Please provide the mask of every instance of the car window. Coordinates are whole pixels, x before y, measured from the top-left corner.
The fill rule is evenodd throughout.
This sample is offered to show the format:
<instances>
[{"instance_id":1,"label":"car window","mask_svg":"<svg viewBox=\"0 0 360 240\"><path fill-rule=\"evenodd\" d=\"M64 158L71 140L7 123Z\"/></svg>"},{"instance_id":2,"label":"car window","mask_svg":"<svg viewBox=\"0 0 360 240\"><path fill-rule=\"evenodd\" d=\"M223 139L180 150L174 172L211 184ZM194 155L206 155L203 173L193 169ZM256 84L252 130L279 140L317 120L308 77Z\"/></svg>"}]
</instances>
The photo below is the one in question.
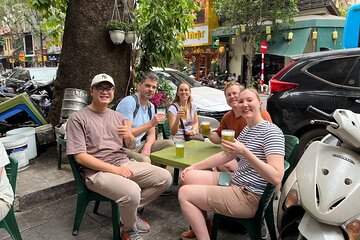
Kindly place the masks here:
<instances>
[{"instance_id":1,"label":"car window","mask_svg":"<svg viewBox=\"0 0 360 240\"><path fill-rule=\"evenodd\" d=\"M358 58L356 57L347 57L349 58L344 58L325 60L318 63L308 68L307 70L309 73L319 77L327 81L337 84L341 85L344 83Z\"/></svg>"},{"instance_id":2,"label":"car window","mask_svg":"<svg viewBox=\"0 0 360 240\"><path fill-rule=\"evenodd\" d=\"M190 86L191 87L201 87L201 84L196 81L196 80L181 72L178 72L172 71L168 73L178 76L178 78L184 79Z\"/></svg>"},{"instance_id":3,"label":"car window","mask_svg":"<svg viewBox=\"0 0 360 240\"><path fill-rule=\"evenodd\" d=\"M360 80L359 82L360 76L360 59L357 59L357 61L354 67L349 75L349 76L345 81L343 85L354 87L360 87Z\"/></svg>"},{"instance_id":4,"label":"car window","mask_svg":"<svg viewBox=\"0 0 360 240\"><path fill-rule=\"evenodd\" d=\"M169 74L165 72L156 72L157 76L161 79L169 80L168 81L172 83L170 84L175 90L176 88L176 86L181 82Z\"/></svg>"},{"instance_id":5,"label":"car window","mask_svg":"<svg viewBox=\"0 0 360 240\"><path fill-rule=\"evenodd\" d=\"M17 79L25 81L26 79L30 79L30 75L28 70L26 69L16 69L12 75L9 77L12 78Z\"/></svg>"},{"instance_id":6,"label":"car window","mask_svg":"<svg viewBox=\"0 0 360 240\"><path fill-rule=\"evenodd\" d=\"M31 78L37 80L50 80L54 78L56 74L56 68L43 68L41 69L29 69L30 71Z\"/></svg>"}]
</instances>

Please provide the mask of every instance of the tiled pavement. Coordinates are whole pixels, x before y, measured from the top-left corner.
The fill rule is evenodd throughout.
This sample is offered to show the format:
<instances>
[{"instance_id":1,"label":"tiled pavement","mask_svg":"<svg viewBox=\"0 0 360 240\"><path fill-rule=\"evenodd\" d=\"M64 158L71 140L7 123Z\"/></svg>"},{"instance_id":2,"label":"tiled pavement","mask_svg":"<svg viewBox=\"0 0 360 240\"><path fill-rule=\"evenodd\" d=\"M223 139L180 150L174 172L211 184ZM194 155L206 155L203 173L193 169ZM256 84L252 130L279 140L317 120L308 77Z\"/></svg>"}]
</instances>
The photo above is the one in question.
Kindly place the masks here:
<instances>
[{"instance_id":1,"label":"tiled pavement","mask_svg":"<svg viewBox=\"0 0 360 240\"><path fill-rule=\"evenodd\" d=\"M72 236L72 229L74 218L76 203L76 198L74 185L69 164L63 164L62 170L57 170L56 159L56 147L52 145L39 150L39 155L35 159L30 161L30 165L28 169L18 174L17 195L17 207L20 211L16 212L16 216L23 240L50 240L85 239L89 240L96 239L112 239L112 234L111 215L110 204L102 203L99 209L100 215L93 214L92 209L93 203L88 207L83 219L78 236ZM181 213L177 198L178 186L172 186L172 195L160 197L144 209L143 217L151 224L151 231L143 236L145 240L170 240L179 239L180 234L188 227ZM237 232L238 226L230 226L228 224L219 228L219 234L218 239L223 240L249 240L248 234L243 235ZM5 230L0 229L0 239L10 239Z\"/></svg>"}]
</instances>

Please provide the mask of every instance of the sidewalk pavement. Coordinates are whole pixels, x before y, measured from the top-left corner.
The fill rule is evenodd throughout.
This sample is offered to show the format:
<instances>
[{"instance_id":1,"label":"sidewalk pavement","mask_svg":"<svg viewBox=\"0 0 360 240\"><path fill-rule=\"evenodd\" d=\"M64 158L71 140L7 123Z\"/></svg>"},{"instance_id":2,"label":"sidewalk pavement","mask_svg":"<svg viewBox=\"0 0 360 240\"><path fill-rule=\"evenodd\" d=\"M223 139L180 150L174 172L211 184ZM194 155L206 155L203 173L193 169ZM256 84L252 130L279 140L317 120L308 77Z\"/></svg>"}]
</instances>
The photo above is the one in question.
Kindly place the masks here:
<instances>
[{"instance_id":1,"label":"sidewalk pavement","mask_svg":"<svg viewBox=\"0 0 360 240\"><path fill-rule=\"evenodd\" d=\"M96 239L112 239L112 233L111 210L109 203L101 203L99 209L99 215L91 213L95 203L90 203L87 209L81 224L78 236L72 236L72 229L74 221L77 197L75 185L69 164L62 164L62 170L57 170L56 151L56 146L50 145L38 150L39 154L34 160L30 160L29 168L19 173L18 177L16 195L16 217L23 240L50 240L85 239L89 240ZM151 231L143 235L144 240L170 240L179 239L182 232L189 228L181 212L177 197L179 186L171 186L172 194L169 196L162 196L145 208L145 210L141 216L151 224ZM237 227L232 226L230 230L228 225L219 227L218 240L249 240L248 234L243 235L236 231ZM4 229L0 229L0 239L11 239ZM171 172L174 170L169 168Z\"/></svg>"}]
</instances>

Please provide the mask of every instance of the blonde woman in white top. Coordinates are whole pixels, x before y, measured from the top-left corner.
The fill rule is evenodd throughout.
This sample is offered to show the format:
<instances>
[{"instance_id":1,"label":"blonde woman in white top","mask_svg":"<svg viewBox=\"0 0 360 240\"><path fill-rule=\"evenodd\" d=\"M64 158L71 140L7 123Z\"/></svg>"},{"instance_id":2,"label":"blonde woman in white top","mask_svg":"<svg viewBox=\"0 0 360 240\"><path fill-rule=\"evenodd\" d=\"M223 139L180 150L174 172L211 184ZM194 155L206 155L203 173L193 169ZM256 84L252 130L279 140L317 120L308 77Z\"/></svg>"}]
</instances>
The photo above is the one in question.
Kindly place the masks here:
<instances>
[{"instance_id":1,"label":"blonde woman in white top","mask_svg":"<svg viewBox=\"0 0 360 240\"><path fill-rule=\"evenodd\" d=\"M186 83L180 83L177 88L177 93L172 105L169 107L168 112L169 125L172 136L177 139L184 139L184 129L185 133L189 137L198 133L199 131L198 125L197 106L192 102L191 91L190 86Z\"/></svg>"}]
</instances>

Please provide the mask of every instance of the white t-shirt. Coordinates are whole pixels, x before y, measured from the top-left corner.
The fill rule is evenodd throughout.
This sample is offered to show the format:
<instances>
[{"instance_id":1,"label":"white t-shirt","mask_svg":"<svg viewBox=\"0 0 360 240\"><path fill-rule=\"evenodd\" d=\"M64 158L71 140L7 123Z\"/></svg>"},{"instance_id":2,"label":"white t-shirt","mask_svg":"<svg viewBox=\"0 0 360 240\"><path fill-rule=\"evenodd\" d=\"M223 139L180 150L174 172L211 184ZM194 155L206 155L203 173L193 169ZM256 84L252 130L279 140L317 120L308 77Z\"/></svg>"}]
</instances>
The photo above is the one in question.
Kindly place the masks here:
<instances>
[{"instance_id":1,"label":"white t-shirt","mask_svg":"<svg viewBox=\"0 0 360 240\"><path fill-rule=\"evenodd\" d=\"M197 105L193 103L192 104L191 112L189 107L187 110L187 118L186 120L182 120L184 124L185 130L185 132L193 129L194 121L194 116L197 111ZM180 109L179 105L177 103L173 103L177 106L176 107L173 105L170 106L168 110L170 112L176 117L178 110L179 109ZM173 138L180 139L184 139L183 130L180 122L179 126L178 131L174 137L173 135Z\"/></svg>"},{"instance_id":2,"label":"white t-shirt","mask_svg":"<svg viewBox=\"0 0 360 240\"><path fill-rule=\"evenodd\" d=\"M11 205L13 205L12 204L14 200L14 193L7 177L5 169L5 166L10 163L7 153L2 143L0 141L0 167L4 168L3 169L3 170L0 177L0 199L2 199L7 203Z\"/></svg>"}]
</instances>

